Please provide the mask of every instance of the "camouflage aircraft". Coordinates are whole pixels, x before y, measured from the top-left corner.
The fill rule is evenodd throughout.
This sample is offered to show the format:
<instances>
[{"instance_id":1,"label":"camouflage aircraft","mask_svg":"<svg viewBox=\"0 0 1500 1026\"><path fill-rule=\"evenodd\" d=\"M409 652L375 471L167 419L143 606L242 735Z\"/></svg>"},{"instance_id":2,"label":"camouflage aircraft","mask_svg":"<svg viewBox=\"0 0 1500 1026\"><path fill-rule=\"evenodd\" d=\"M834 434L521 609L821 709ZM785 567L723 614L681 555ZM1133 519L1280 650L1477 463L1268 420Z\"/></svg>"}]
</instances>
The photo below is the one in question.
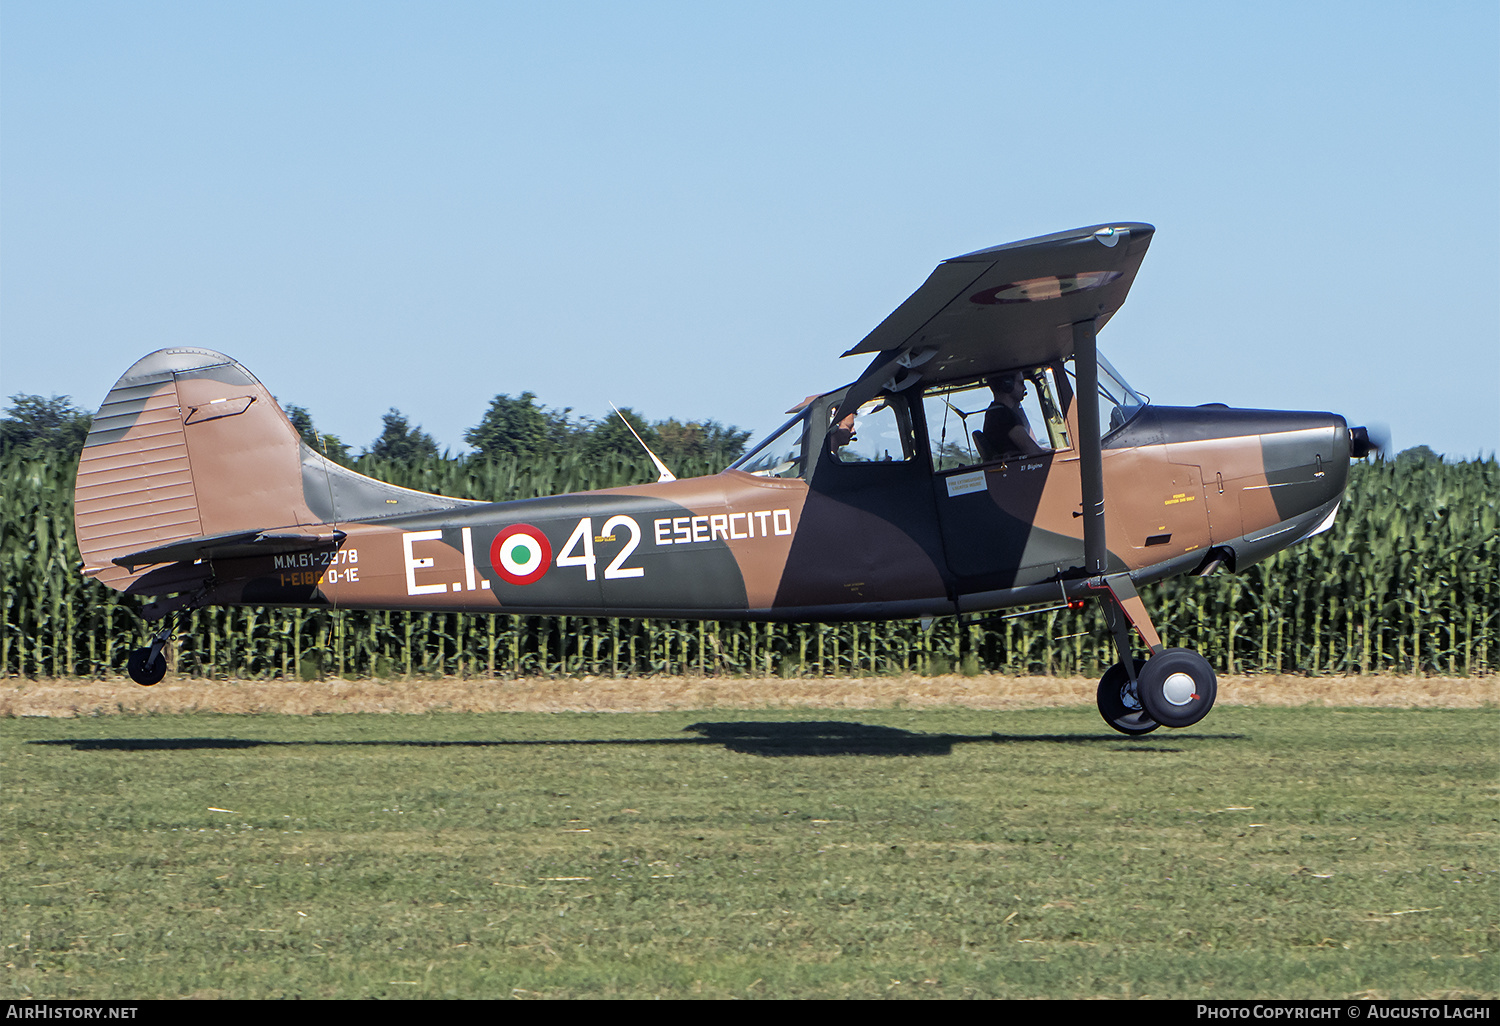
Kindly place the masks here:
<instances>
[{"instance_id":1,"label":"camouflage aircraft","mask_svg":"<svg viewBox=\"0 0 1500 1026\"><path fill-rule=\"evenodd\" d=\"M332 462L305 444L267 390L246 368L218 352L167 348L140 359L111 389L93 423L77 473L75 523L85 574L126 593L156 598L143 615L172 621L129 659L128 673L142 685L161 680L175 616L208 604L822 622L963 615L1011 607L1102 602L1121 659L1101 679L1097 703L1106 722L1127 735L1196 723L1216 700L1216 677L1208 661L1190 650L1164 647L1136 588L1174 575L1240 569L1331 526L1345 487L1349 461L1369 452L1368 434L1335 414L1151 405L1097 351L1095 337L1124 301L1155 231L1145 223L1084 227L949 259L847 355L872 357L853 384L805 399L782 427L718 475L676 481L665 467L654 484L491 504L422 493L372 480ZM1130 627L1140 635L1147 658L1135 656Z\"/></svg>"}]
</instances>

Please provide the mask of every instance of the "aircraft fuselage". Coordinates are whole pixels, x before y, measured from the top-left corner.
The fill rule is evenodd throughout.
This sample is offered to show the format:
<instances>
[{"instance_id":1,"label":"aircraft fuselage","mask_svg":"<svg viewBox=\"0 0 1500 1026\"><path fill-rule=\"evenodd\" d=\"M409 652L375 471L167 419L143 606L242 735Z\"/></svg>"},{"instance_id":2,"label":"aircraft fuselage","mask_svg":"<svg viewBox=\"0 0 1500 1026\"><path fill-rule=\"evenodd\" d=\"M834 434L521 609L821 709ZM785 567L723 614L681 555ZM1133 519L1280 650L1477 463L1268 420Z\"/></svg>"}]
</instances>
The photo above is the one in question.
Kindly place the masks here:
<instances>
[{"instance_id":1,"label":"aircraft fuselage","mask_svg":"<svg viewBox=\"0 0 1500 1026\"><path fill-rule=\"evenodd\" d=\"M818 461L806 478L761 477L733 470L713 476L528 500L325 521L343 537L303 551L212 560L209 602L598 616L829 621L944 615L1076 597L1085 589L1078 452L1060 451L934 473L919 436L909 460L842 464L814 438ZM1143 583L1198 569L1216 557L1240 569L1308 535L1331 518L1344 488L1349 456L1348 427L1337 415L1148 406L1106 440L1103 452L1109 568ZM308 495L321 489L319 464L303 468Z\"/></svg>"}]
</instances>

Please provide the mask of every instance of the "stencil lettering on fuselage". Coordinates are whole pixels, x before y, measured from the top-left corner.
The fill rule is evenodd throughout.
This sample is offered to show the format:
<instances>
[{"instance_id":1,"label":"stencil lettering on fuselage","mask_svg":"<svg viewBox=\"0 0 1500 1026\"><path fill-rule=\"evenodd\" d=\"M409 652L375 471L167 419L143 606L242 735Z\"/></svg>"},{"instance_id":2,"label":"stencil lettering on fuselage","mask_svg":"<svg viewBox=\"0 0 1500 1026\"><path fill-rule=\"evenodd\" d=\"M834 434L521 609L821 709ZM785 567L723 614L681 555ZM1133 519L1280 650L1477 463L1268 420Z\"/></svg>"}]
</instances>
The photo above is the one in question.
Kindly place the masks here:
<instances>
[{"instance_id":1,"label":"stencil lettering on fuselage","mask_svg":"<svg viewBox=\"0 0 1500 1026\"><path fill-rule=\"evenodd\" d=\"M791 509L777 509L733 513L654 519L653 524L655 545L679 545L717 541L744 540L774 536L788 536L792 534Z\"/></svg>"}]
</instances>

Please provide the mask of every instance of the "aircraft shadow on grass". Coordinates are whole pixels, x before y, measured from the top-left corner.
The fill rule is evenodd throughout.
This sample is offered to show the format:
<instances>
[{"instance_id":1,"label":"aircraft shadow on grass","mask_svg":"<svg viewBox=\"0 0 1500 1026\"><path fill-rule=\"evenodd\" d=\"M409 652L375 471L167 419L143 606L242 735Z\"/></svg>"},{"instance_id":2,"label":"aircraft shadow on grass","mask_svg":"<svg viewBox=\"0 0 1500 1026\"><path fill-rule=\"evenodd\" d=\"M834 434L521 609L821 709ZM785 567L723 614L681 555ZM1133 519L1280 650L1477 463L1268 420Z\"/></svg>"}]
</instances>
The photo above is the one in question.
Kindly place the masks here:
<instances>
[{"instance_id":1,"label":"aircraft shadow on grass","mask_svg":"<svg viewBox=\"0 0 1500 1026\"><path fill-rule=\"evenodd\" d=\"M880 756L950 755L955 744L986 744L1035 743L1063 745L1110 745L1112 750L1169 753L1184 751L1144 737L1126 742L1117 734L990 734L968 735L922 733L887 726L838 721L728 721L695 723L683 729L698 737L481 740L309 740L287 741L247 738L89 738L32 740L29 744L70 747L77 751L155 751L230 750L263 747L376 747L455 748L577 746L665 746L684 745L719 746L736 753L767 756L869 755ZM1242 734L1215 734L1173 738L1173 742L1242 740Z\"/></svg>"}]
</instances>

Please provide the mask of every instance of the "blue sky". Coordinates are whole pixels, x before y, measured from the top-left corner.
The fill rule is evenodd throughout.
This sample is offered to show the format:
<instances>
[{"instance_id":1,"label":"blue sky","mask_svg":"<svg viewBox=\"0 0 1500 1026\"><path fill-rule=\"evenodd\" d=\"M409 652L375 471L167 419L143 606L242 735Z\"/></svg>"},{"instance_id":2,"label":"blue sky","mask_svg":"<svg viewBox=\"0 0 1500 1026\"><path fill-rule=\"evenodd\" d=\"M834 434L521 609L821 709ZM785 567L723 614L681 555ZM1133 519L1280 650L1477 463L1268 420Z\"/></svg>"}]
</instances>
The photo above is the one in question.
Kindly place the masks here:
<instances>
[{"instance_id":1,"label":"blue sky","mask_svg":"<svg viewBox=\"0 0 1500 1026\"><path fill-rule=\"evenodd\" d=\"M1325 410L1389 425L1397 449L1422 444L1460 458L1500 449L1500 11L1494 3L1018 4L994 3L86 3L0 3L0 393L68 394L91 410L130 362L158 347L195 344L228 353L346 442L368 445L392 405L456 452L495 394L534 391L545 404L603 417L611 401L653 418L708 419L765 430L797 399L856 377L863 361L837 358L914 290L941 259L986 246L1093 223L1141 219L1159 229L1128 303L1100 336L1102 348L1133 384L1159 402Z\"/></svg>"}]
</instances>

